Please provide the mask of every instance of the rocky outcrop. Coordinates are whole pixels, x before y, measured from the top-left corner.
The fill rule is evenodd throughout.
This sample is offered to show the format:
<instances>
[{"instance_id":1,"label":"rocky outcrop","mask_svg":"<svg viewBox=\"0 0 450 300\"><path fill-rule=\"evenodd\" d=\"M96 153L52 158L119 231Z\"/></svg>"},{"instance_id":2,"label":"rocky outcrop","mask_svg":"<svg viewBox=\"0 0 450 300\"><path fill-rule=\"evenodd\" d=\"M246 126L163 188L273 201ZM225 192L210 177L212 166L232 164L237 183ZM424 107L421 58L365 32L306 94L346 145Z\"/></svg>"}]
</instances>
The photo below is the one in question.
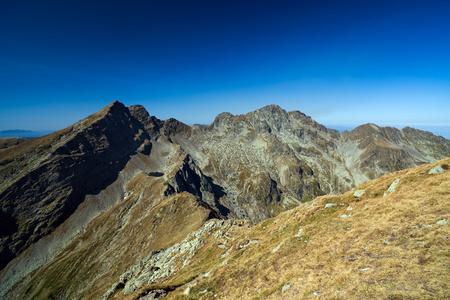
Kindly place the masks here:
<instances>
[{"instance_id":1,"label":"rocky outcrop","mask_svg":"<svg viewBox=\"0 0 450 300\"><path fill-rule=\"evenodd\" d=\"M446 171L446 169L440 165L437 165L437 166L431 169L428 173L429 174L437 174L442 173Z\"/></svg>"},{"instance_id":2,"label":"rocky outcrop","mask_svg":"<svg viewBox=\"0 0 450 300\"><path fill-rule=\"evenodd\" d=\"M115 293L114 292L120 288L123 289L123 293L127 294L146 284L150 284L164 280L177 270L186 266L190 263L192 258L196 253L204 244L205 237L211 235L212 231L217 228L221 228L225 227L225 221L216 221L212 220L207 223L197 231L191 233L182 241L166 249L153 250L148 257L140 259L128 270L119 277L119 281L113 284L111 288L102 296L102 300L106 300ZM233 224L228 222L228 227Z\"/></svg>"},{"instance_id":3,"label":"rocky outcrop","mask_svg":"<svg viewBox=\"0 0 450 300\"><path fill-rule=\"evenodd\" d=\"M214 208L218 215L225 218L230 216L230 210L220 203L220 198L224 197L225 195L223 188L213 183L211 179L203 174L201 170L195 164L191 156L187 155L172 179L168 180L166 189L164 192L165 197L176 193L187 192L198 197L213 208Z\"/></svg>"},{"instance_id":4,"label":"rocky outcrop","mask_svg":"<svg viewBox=\"0 0 450 300\"><path fill-rule=\"evenodd\" d=\"M156 140L162 138L171 142L173 137L177 135L189 136L190 134L191 128L183 123L175 119L171 118L167 120L163 121L158 119L154 116L150 116L144 107L140 105L133 105L128 108L132 116L138 120L144 127L147 132L151 138Z\"/></svg>"}]
</instances>

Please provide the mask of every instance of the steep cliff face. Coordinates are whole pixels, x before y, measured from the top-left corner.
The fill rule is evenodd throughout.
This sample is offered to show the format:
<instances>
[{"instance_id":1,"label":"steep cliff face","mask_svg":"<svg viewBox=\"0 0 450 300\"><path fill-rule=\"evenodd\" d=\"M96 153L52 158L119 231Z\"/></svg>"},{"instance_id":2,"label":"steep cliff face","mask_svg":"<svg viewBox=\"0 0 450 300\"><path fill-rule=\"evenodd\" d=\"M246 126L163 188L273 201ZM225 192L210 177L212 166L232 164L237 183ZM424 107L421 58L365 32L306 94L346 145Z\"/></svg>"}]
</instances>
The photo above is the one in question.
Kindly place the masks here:
<instances>
[{"instance_id":1,"label":"steep cliff face","mask_svg":"<svg viewBox=\"0 0 450 300\"><path fill-rule=\"evenodd\" d=\"M23 296L35 298L61 297L65 298L100 297L112 286L110 266L117 265L114 277L136 263L139 258L161 248L170 247L184 239L190 232L199 228L209 219L243 219L259 222L325 194L345 192L363 182L391 171L395 171L450 156L450 141L416 129L382 128L372 124L363 125L350 132L341 133L326 128L299 111L287 112L274 104L244 115L220 114L211 125L190 127L174 119L159 120L137 104L128 108L116 101L102 110L67 128L44 137L23 142L16 146L0 150L0 269L0 298L14 298L14 289L20 289Z\"/></svg>"}]
</instances>

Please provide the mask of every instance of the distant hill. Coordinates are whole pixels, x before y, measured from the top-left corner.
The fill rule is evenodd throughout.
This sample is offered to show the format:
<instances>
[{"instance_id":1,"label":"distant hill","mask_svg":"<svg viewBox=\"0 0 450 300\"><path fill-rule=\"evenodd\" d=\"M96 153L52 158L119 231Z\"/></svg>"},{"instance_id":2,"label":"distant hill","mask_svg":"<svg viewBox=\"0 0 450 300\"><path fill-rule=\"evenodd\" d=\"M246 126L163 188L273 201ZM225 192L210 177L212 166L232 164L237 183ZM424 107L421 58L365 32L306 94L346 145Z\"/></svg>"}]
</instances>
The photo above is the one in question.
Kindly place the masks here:
<instances>
[{"instance_id":1,"label":"distant hill","mask_svg":"<svg viewBox=\"0 0 450 300\"><path fill-rule=\"evenodd\" d=\"M49 131L37 131L23 130L16 129L12 130L4 130L0 131L0 138L5 137L14 137L29 138L33 138L45 135L51 132Z\"/></svg>"}]
</instances>

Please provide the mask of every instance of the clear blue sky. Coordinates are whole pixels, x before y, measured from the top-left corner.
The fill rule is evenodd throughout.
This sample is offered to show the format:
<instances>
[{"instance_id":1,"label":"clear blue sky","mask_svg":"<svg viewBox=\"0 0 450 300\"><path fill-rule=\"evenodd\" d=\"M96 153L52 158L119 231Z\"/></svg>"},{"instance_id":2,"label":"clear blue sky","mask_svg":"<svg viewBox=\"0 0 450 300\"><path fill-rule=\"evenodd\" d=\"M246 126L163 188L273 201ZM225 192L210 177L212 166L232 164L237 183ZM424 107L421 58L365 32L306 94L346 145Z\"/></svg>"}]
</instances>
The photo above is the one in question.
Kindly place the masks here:
<instances>
[{"instance_id":1,"label":"clear blue sky","mask_svg":"<svg viewBox=\"0 0 450 300\"><path fill-rule=\"evenodd\" d=\"M126 105L143 104L152 115L162 119L174 117L188 124L197 123L210 124L218 113L226 111L236 114L245 113L268 104L277 104L287 110L300 110L324 125L352 126L370 122L381 125L410 126L427 129L440 128L450 131L450 1L385 1L322 1L318 0L292 1L195 1L151 1L40 0L26 1L16 0L0 2L0 129L57 130L74 123L117 99Z\"/></svg>"}]
</instances>

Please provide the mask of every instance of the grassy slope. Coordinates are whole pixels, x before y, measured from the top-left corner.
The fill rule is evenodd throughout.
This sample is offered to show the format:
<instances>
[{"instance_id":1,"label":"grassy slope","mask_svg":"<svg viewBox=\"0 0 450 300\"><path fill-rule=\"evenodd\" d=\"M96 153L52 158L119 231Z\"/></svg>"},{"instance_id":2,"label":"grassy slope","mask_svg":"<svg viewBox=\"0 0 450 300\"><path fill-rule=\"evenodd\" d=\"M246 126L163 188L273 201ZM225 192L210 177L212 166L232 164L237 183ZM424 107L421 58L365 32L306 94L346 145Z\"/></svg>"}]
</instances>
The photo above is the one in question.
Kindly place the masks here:
<instances>
[{"instance_id":1,"label":"grassy slope","mask_svg":"<svg viewBox=\"0 0 450 300\"><path fill-rule=\"evenodd\" d=\"M99 299L129 266L134 263L136 258L148 255L151 251L167 247L184 238L189 232L197 230L205 221L211 211L199 205L197 198L190 194L184 193L162 198L152 195L160 195L165 187L162 179L149 176L142 173L129 182L127 189L133 193L128 198L93 220L83 233L79 236L50 263L43 267L31 277L25 287L16 292L15 299Z\"/></svg>"},{"instance_id":2,"label":"grassy slope","mask_svg":"<svg viewBox=\"0 0 450 300\"><path fill-rule=\"evenodd\" d=\"M27 141L29 139L23 138L10 137L6 137L4 138L0 138L0 149L5 149L13 146L18 145L23 142Z\"/></svg>"},{"instance_id":3,"label":"grassy slope","mask_svg":"<svg viewBox=\"0 0 450 300\"><path fill-rule=\"evenodd\" d=\"M266 298L283 299L301 298L350 299L380 298L385 299L446 299L450 293L450 235L449 224L436 224L439 220L450 219L450 171L431 175L427 172L438 163L433 163L385 175L379 179L361 184L357 189L365 189L365 194L360 198L353 197L353 190L341 196L323 196L255 226L237 227L227 234L229 238L209 236L205 245L196 255L193 263L162 283L144 287L134 294L128 296L131 300L153 288L160 287L170 289L177 287L167 298L184 299L254 299ZM401 178L395 191L382 196L396 178ZM438 164L450 166L450 157ZM327 203L338 204L329 208L324 208ZM190 284L189 296L183 293ZM228 256L220 257L228 252Z\"/></svg>"}]
</instances>

